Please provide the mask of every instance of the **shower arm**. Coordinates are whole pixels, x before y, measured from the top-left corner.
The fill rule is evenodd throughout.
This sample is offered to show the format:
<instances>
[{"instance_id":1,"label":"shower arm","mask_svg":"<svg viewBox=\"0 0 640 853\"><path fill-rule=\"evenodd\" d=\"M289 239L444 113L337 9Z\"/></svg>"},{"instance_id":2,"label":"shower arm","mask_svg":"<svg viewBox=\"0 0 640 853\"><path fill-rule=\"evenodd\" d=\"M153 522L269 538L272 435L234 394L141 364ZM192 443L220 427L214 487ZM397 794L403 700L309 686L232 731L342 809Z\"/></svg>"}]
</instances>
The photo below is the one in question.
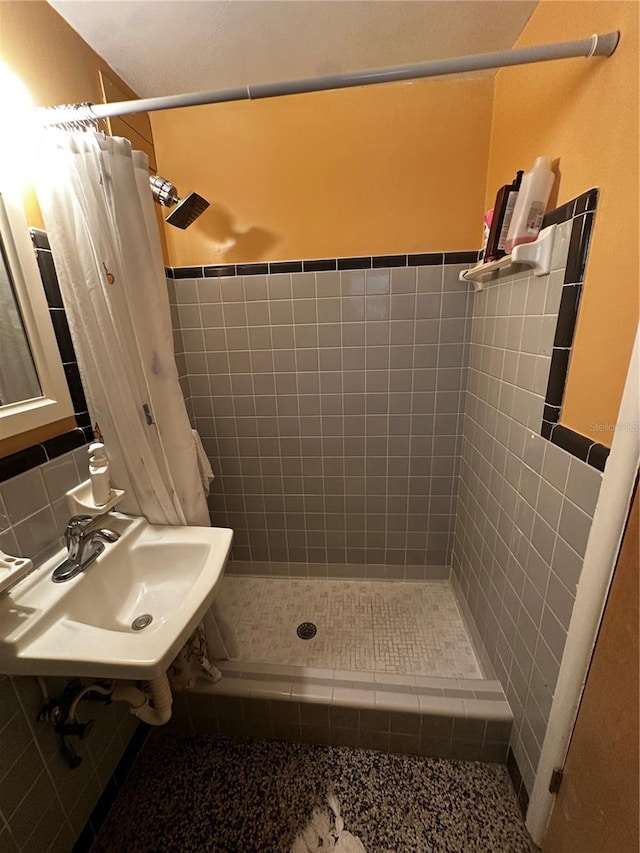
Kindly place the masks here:
<instances>
[{"instance_id":1,"label":"shower arm","mask_svg":"<svg viewBox=\"0 0 640 853\"><path fill-rule=\"evenodd\" d=\"M92 122L110 117L145 112L236 101L251 100L393 82L443 76L560 59L612 55L618 45L620 33L616 31L584 39L495 52L450 58L364 71L330 75L280 82L257 84L222 90L175 95L101 104L79 104L37 109L40 122L44 126L88 121Z\"/></svg>"}]
</instances>

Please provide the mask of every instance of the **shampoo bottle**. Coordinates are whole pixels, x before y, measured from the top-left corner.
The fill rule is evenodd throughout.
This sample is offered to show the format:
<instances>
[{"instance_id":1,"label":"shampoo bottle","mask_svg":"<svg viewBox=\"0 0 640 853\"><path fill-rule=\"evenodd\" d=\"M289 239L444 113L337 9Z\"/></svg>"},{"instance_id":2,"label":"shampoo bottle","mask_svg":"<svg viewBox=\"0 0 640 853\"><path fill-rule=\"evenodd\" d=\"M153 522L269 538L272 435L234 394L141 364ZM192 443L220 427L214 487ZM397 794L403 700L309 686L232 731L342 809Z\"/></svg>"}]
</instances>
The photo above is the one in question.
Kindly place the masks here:
<instances>
[{"instance_id":1,"label":"shampoo bottle","mask_svg":"<svg viewBox=\"0 0 640 853\"><path fill-rule=\"evenodd\" d=\"M497 260L506 254L505 245L508 232L514 211L524 171L520 170L511 184L505 185L499 190L495 202L491 226L484 255L484 261L489 262Z\"/></svg>"},{"instance_id":2,"label":"shampoo bottle","mask_svg":"<svg viewBox=\"0 0 640 853\"><path fill-rule=\"evenodd\" d=\"M555 177L551 169L551 159L547 157L538 157L532 170L524 175L517 198L506 241L505 249L508 254L518 245L535 241L539 233Z\"/></svg>"},{"instance_id":3,"label":"shampoo bottle","mask_svg":"<svg viewBox=\"0 0 640 853\"><path fill-rule=\"evenodd\" d=\"M93 501L96 506L99 507L106 505L109 499L111 490L110 485L109 462L105 452L104 444L96 442L89 445L88 449L89 457L89 473L91 482Z\"/></svg>"}]
</instances>

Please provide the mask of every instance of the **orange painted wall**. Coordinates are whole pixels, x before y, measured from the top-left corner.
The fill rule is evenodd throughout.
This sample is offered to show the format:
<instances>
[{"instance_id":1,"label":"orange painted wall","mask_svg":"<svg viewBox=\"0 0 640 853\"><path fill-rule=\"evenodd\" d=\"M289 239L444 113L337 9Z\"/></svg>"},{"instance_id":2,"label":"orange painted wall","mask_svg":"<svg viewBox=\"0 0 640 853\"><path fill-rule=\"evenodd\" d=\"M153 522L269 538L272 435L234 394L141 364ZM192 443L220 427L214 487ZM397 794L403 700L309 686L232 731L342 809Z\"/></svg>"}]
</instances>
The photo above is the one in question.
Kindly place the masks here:
<instances>
[{"instance_id":1,"label":"orange painted wall","mask_svg":"<svg viewBox=\"0 0 640 853\"><path fill-rule=\"evenodd\" d=\"M480 246L490 131L493 81L490 77L403 83L153 113L151 117L159 170L177 184L182 194L195 189L213 204L187 231L165 228L171 264L183 265L470 249Z\"/></svg>"},{"instance_id":2,"label":"orange painted wall","mask_svg":"<svg viewBox=\"0 0 640 853\"><path fill-rule=\"evenodd\" d=\"M601 190L561 422L577 431L609 446L613 433L594 430L592 424L615 424L638 319L639 297L639 145L638 105L640 100L638 54L639 3L599 0L588 2L560 2L541 0L515 46L581 38L618 29L623 37L613 57L586 61L579 59L500 70L496 79L492 136L487 185L487 205L491 204L497 188L506 182L517 168L529 169L538 154L559 158L560 177L558 196L559 205L595 185Z\"/></svg>"},{"instance_id":3,"label":"orange painted wall","mask_svg":"<svg viewBox=\"0 0 640 853\"><path fill-rule=\"evenodd\" d=\"M99 71L109 76L128 97L138 97L48 3L38 0L19 2L12 0L0 0L0 58L21 80L29 91L36 106L46 106L87 101L103 102ZM128 137L136 147L141 148L153 156L153 142L150 125L146 114L115 122L114 132ZM32 191L28 191L25 200L26 215L30 225L43 227L39 209Z\"/></svg>"}]
</instances>

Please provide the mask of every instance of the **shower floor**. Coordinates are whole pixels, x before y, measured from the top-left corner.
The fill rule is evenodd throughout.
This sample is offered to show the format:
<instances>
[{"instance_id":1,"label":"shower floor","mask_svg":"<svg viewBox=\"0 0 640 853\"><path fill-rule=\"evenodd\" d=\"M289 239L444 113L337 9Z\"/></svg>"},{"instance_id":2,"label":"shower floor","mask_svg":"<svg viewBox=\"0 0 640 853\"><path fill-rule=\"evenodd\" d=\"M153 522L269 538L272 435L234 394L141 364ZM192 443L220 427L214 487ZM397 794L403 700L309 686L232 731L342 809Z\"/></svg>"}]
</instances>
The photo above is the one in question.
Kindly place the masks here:
<instances>
[{"instance_id":1,"label":"shower floor","mask_svg":"<svg viewBox=\"0 0 640 853\"><path fill-rule=\"evenodd\" d=\"M482 673L450 585L447 581L415 582L389 582L272 578L226 575L216 601L221 613L235 629L238 642L238 659L244 661L357 671L456 678L483 678ZM317 635L305 641L297 636L296 629L304 621L317 625Z\"/></svg>"}]
</instances>

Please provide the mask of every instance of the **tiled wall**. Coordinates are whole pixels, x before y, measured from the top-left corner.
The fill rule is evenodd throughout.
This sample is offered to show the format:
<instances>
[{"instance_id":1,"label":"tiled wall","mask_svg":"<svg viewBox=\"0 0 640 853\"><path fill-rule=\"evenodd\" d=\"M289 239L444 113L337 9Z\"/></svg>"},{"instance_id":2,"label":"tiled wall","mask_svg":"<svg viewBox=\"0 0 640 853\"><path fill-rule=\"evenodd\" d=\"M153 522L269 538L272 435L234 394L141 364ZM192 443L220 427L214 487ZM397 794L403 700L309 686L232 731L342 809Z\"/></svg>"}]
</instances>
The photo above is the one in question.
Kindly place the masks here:
<instances>
[{"instance_id":1,"label":"tiled wall","mask_svg":"<svg viewBox=\"0 0 640 853\"><path fill-rule=\"evenodd\" d=\"M33 559L36 566L62 545L62 535L70 514L64 493L88 477L88 459L86 447L83 446L10 479L0 483L0 549L7 553Z\"/></svg>"},{"instance_id":2,"label":"tiled wall","mask_svg":"<svg viewBox=\"0 0 640 853\"><path fill-rule=\"evenodd\" d=\"M69 853L81 832L88 839L87 821L120 760L135 730L138 721L121 702L107 707L93 702L90 708L81 709L82 719L94 718L96 722L89 739L76 743L77 752L83 757L83 763L72 771L59 755L56 735L51 726L36 720L42 701L36 678L19 678L2 676L0 680L0 850L6 853ZM63 688L59 680L49 680L51 690Z\"/></svg>"},{"instance_id":3,"label":"tiled wall","mask_svg":"<svg viewBox=\"0 0 640 853\"><path fill-rule=\"evenodd\" d=\"M87 740L75 744L84 761L78 769L70 770L59 755L56 736L51 725L36 722L42 701L37 679L0 676L0 850L7 853L19 850L23 853L69 852L97 802L133 733L137 721L123 704L115 703L107 708L93 703L89 709L81 708L81 719L96 718L96 725ZM0 484L0 548L7 553L31 557L38 565L60 546L60 537L69 516L65 492L87 477L86 448L82 447ZM58 678L50 684L53 696L64 687L62 681Z\"/></svg>"},{"instance_id":4,"label":"tiled wall","mask_svg":"<svg viewBox=\"0 0 640 853\"><path fill-rule=\"evenodd\" d=\"M565 270L573 223L569 221L558 227L551 274L539 278L525 272L504 276L476 296L469 360L469 377L462 454L459 501L453 558L453 576L481 635L490 660L507 693L514 716L512 745L527 791L531 791L555 687L585 549L602 477L601 472L539 435L559 307L565 286Z\"/></svg>"},{"instance_id":5,"label":"tiled wall","mask_svg":"<svg viewBox=\"0 0 640 853\"><path fill-rule=\"evenodd\" d=\"M450 257L442 255L372 259L343 259L326 271L274 272L268 268L234 269L196 268L176 271L174 275L202 277L169 279L181 373L191 412L217 475L210 504L214 524L231 526L235 532L232 571L246 570L321 576L421 578L448 575L455 515L467 347L473 293L457 276L472 258L466 254ZM367 262L370 269L338 268Z\"/></svg>"}]
</instances>

